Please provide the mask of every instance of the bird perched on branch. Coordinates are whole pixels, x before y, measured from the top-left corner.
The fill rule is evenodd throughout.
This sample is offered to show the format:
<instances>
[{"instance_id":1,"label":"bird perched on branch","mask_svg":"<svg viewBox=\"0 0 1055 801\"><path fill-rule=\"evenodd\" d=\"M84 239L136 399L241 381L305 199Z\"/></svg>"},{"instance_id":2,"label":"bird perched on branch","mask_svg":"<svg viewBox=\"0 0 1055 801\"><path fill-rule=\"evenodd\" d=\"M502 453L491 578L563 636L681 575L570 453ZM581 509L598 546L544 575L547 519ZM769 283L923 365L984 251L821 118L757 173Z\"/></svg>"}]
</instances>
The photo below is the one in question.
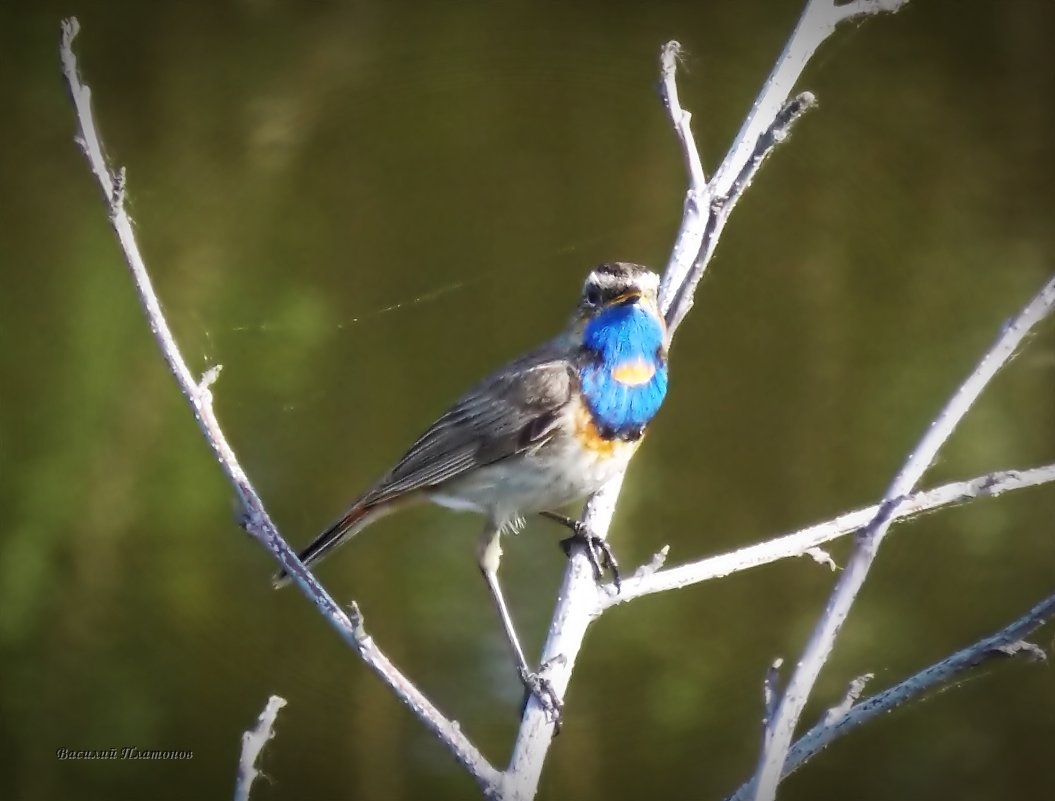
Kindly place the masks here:
<instances>
[{"instance_id":1,"label":"bird perched on branch","mask_svg":"<svg viewBox=\"0 0 1055 801\"><path fill-rule=\"evenodd\" d=\"M427 500L449 508L483 513L486 523L477 551L479 565L495 603L516 662L519 678L556 720L561 706L548 682L528 667L498 581L501 533L519 530L525 514L538 513L569 526L574 533L567 543L582 542L599 577L602 563L609 567L618 583L618 568L607 544L576 521L553 510L594 492L625 468L664 399L667 388L667 329L657 305L659 276L634 263L605 263L592 270L585 282L577 308L563 333L486 377L440 416L393 467L299 555L307 566L317 561L377 519L411 503ZM274 579L277 587L289 580L284 572Z\"/></svg>"}]
</instances>

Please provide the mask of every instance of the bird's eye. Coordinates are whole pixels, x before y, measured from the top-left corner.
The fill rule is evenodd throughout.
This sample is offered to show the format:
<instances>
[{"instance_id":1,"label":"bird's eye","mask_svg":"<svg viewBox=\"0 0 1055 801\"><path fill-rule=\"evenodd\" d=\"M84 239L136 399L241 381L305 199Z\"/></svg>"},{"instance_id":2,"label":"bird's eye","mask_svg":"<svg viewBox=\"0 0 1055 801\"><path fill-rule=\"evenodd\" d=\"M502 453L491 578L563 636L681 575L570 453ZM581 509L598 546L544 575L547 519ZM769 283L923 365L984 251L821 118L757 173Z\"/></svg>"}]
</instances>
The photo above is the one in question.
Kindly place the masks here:
<instances>
[{"instance_id":1,"label":"bird's eye","mask_svg":"<svg viewBox=\"0 0 1055 801\"><path fill-rule=\"evenodd\" d=\"M584 299L588 305L595 306L600 305L602 298L601 290L596 286L590 286L586 291Z\"/></svg>"}]
</instances>

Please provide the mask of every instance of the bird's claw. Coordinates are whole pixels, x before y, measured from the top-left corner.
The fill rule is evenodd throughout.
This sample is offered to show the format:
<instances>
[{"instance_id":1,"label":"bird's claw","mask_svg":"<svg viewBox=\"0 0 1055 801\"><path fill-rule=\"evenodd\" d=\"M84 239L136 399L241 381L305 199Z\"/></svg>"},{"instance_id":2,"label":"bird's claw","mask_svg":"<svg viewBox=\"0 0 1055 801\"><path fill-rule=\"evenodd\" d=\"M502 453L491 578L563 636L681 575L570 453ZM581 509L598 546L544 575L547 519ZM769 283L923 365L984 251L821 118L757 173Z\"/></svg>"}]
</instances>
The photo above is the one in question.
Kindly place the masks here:
<instances>
[{"instance_id":1,"label":"bird's claw","mask_svg":"<svg viewBox=\"0 0 1055 801\"><path fill-rule=\"evenodd\" d=\"M594 534L585 525L575 520L574 535L560 542L566 554L570 555L572 545L578 543L582 544L595 576L595 580L601 581L606 570L610 573L617 592L621 589L621 576L618 563L610 544L604 539Z\"/></svg>"},{"instance_id":2,"label":"bird's claw","mask_svg":"<svg viewBox=\"0 0 1055 801\"><path fill-rule=\"evenodd\" d=\"M559 734L562 721L563 706L551 682L541 674L549 667L553 659L541 665L539 672L531 672L523 669L519 670L520 679L524 685L526 693L524 703L525 708L529 698L532 695L537 699L545 714L547 719L554 724L554 733Z\"/></svg>"}]
</instances>

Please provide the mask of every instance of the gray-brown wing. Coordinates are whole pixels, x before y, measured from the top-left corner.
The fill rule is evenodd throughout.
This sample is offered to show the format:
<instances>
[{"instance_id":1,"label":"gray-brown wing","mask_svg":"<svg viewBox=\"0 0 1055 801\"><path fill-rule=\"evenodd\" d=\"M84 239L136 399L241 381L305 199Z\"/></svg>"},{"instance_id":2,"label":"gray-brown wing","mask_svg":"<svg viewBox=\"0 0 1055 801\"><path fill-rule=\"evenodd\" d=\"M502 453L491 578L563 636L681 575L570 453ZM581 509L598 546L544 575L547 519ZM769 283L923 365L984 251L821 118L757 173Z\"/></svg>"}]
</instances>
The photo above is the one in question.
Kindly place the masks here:
<instances>
[{"instance_id":1,"label":"gray-brown wing","mask_svg":"<svg viewBox=\"0 0 1055 801\"><path fill-rule=\"evenodd\" d=\"M434 487L477 467L496 462L540 445L550 437L577 384L576 372L568 358L556 355L553 342L485 378L449 409L419 438L395 467L360 500L372 506L416 490Z\"/></svg>"}]
</instances>

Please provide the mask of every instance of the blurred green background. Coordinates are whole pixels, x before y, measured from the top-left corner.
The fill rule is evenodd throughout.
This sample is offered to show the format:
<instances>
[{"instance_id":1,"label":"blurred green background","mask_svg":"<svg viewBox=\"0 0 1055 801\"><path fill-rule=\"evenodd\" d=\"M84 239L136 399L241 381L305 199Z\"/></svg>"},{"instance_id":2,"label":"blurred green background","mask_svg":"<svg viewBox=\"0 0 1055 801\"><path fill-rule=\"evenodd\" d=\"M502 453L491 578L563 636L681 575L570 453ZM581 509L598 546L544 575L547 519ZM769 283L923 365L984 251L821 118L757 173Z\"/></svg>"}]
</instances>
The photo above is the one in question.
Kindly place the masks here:
<instances>
[{"instance_id":1,"label":"blurred green background","mask_svg":"<svg viewBox=\"0 0 1055 801\"><path fill-rule=\"evenodd\" d=\"M475 798L475 785L294 591L272 592L270 558L236 527L234 503L150 337L93 181L73 141L74 121L57 65L58 20L76 12L84 28L76 46L110 156L128 169L130 206L148 265L185 354L195 371L223 363L216 404L229 436L286 537L303 545L396 458L438 411L486 371L556 331L568 316L588 266L612 258L664 264L680 217L684 180L680 154L655 91L659 45L677 37L690 51L681 89L709 169L714 169L796 19L799 2L516 3L56 2L5 3L0 11L0 176L0 747L2 799L226 798L232 789L240 737L273 692L288 698L254 800ZM1055 270L1055 75L1050 58L1055 12L1048 3L915 1L901 14L843 28L810 65L803 82L821 101L767 166L734 215L673 354L670 399L627 481L612 539L628 567L670 543L674 562L731 549L874 501L915 441L1000 327ZM566 725L543 775L541 799L719 798L751 773L759 744L760 680L774 656L796 656L834 581L829 571L801 558L617 609L592 628L569 693ZM895 528L818 688L809 719L840 698L850 677L874 670L874 691L999 627L1055 588L1055 491L1050 486L964 506ZM497 764L506 763L521 695L473 556L479 520L426 507L379 522L320 571L340 601L358 600L379 643ZM783 786L782 799L1015 798L1055 787L1055 680L1049 667L1005 663L844 739ZM1049 321L972 412L925 483L1055 460L1055 326ZM503 575L526 646L537 655L563 567L556 528L538 521L507 544ZM55 749L131 747L193 750L185 762L59 762Z\"/></svg>"}]
</instances>

